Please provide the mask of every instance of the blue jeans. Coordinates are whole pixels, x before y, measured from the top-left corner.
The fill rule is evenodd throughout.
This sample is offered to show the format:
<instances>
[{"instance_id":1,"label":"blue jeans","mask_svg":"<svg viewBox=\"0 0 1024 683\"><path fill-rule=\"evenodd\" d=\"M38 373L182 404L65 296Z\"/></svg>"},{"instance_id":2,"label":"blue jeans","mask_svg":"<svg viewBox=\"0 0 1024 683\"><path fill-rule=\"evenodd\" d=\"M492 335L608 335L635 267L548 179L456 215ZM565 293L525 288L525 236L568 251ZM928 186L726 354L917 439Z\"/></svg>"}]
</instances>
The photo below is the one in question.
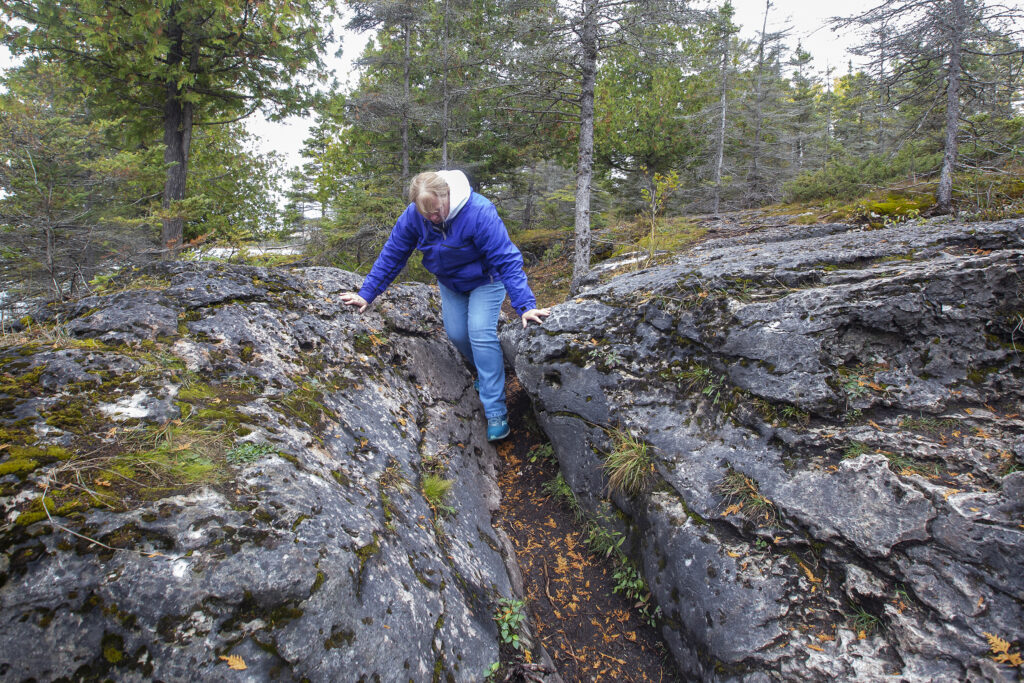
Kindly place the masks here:
<instances>
[{"instance_id":1,"label":"blue jeans","mask_svg":"<svg viewBox=\"0 0 1024 683\"><path fill-rule=\"evenodd\" d=\"M479 384L479 396L487 418L506 415L504 356L497 335L497 323L501 306L507 293L502 282L496 281L476 288L465 294L454 291L439 283L442 303L442 316L447 335L463 355L476 367Z\"/></svg>"}]
</instances>

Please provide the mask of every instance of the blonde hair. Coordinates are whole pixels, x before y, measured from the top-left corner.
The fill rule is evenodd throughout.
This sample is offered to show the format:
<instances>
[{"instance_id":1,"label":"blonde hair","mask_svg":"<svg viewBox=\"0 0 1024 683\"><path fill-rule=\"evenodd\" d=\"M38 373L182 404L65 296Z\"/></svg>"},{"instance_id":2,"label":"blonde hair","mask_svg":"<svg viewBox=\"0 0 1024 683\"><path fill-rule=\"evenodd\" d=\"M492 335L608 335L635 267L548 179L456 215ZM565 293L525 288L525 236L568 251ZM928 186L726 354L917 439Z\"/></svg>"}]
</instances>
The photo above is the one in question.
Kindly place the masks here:
<instances>
[{"instance_id":1,"label":"blonde hair","mask_svg":"<svg viewBox=\"0 0 1024 683\"><path fill-rule=\"evenodd\" d=\"M427 171L413 177L410 183L408 194L409 201L415 204L419 212L425 216L431 208L425 206L425 200L429 197L441 198L449 196L449 187L442 177L437 172Z\"/></svg>"}]
</instances>

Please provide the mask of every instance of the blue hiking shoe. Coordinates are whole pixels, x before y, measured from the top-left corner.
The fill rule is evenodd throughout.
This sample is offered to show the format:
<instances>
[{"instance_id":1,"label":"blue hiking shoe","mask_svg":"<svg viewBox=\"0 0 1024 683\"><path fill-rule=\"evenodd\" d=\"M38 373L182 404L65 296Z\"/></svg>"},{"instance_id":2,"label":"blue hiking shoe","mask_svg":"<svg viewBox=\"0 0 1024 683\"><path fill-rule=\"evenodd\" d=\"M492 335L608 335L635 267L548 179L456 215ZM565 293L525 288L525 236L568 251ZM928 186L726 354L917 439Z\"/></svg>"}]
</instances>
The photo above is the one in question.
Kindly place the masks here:
<instances>
[{"instance_id":1,"label":"blue hiking shoe","mask_svg":"<svg viewBox=\"0 0 1024 683\"><path fill-rule=\"evenodd\" d=\"M510 433L510 428L508 423L507 414L489 418L488 417L487 436L487 441L497 441L506 438Z\"/></svg>"}]
</instances>

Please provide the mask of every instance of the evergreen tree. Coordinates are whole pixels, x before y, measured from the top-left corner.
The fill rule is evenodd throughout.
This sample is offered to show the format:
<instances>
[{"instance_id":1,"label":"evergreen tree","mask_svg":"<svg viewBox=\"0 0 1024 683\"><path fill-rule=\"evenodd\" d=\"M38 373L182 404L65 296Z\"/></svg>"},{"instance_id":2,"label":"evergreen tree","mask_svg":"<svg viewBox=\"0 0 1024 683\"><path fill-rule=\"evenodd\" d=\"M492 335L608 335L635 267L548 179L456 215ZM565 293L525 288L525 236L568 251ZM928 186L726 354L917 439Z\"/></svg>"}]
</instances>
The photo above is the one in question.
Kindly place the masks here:
<instances>
[{"instance_id":1,"label":"evergreen tree","mask_svg":"<svg viewBox=\"0 0 1024 683\"><path fill-rule=\"evenodd\" d=\"M980 66L990 59L1009 57L1019 60L1024 51L1014 43L1021 31L1013 28L1013 22L1024 18L1024 10L1005 7L986 0L890 0L854 17L836 20L836 27L860 26L872 29L871 38L860 46L859 53L877 55L878 60L892 63L891 71L880 75L887 88L900 91L902 96L892 101L892 106L906 107L910 103L919 114L905 130L913 130L915 135L924 128L932 112L941 112L941 148L943 153L936 197L937 210L948 213L952 208L953 173L956 169L965 113L982 94L987 81Z\"/></svg>"},{"instance_id":2,"label":"evergreen tree","mask_svg":"<svg viewBox=\"0 0 1024 683\"><path fill-rule=\"evenodd\" d=\"M162 129L166 175L162 198L164 211L161 244L172 251L182 244L186 192L193 127L241 118L261 107L275 114L296 110L306 99L300 81L323 69L320 54L330 35L330 19L335 6L335 0L162 0L155 2L128 0L115 4L102 0L0 0L0 10L19 21L4 28L4 40L15 53L33 52L64 63L75 79L89 85L96 103L106 111L124 115L139 139L148 142L149 130Z\"/></svg>"}]
</instances>

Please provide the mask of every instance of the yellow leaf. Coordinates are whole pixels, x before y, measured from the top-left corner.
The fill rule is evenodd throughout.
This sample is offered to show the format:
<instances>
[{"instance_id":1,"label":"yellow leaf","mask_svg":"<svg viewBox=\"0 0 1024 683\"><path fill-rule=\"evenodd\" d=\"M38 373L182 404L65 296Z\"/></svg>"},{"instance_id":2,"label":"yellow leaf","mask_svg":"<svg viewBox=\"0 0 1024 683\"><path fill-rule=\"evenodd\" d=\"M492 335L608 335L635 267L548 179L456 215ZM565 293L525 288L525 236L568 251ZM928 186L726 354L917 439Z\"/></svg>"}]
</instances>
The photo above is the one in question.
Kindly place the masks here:
<instances>
[{"instance_id":1,"label":"yellow leaf","mask_svg":"<svg viewBox=\"0 0 1024 683\"><path fill-rule=\"evenodd\" d=\"M862 630L858 632L857 636L859 640L862 640L867 638L867 634L865 630Z\"/></svg>"},{"instance_id":2,"label":"yellow leaf","mask_svg":"<svg viewBox=\"0 0 1024 683\"><path fill-rule=\"evenodd\" d=\"M738 514L743 507L743 503L741 501L740 503L731 505L723 512L721 516L726 517L733 514Z\"/></svg>"},{"instance_id":3,"label":"yellow leaf","mask_svg":"<svg viewBox=\"0 0 1024 683\"><path fill-rule=\"evenodd\" d=\"M965 408L964 411L969 414L972 414L973 412L974 411L970 408Z\"/></svg>"},{"instance_id":4,"label":"yellow leaf","mask_svg":"<svg viewBox=\"0 0 1024 683\"><path fill-rule=\"evenodd\" d=\"M1004 654L1008 653L1010 647L1010 643L994 634L986 632L984 632L990 647L990 651L994 654Z\"/></svg>"},{"instance_id":5,"label":"yellow leaf","mask_svg":"<svg viewBox=\"0 0 1024 683\"><path fill-rule=\"evenodd\" d=\"M731 551L727 551L727 555L730 557L735 558L741 557L741 553Z\"/></svg>"},{"instance_id":6,"label":"yellow leaf","mask_svg":"<svg viewBox=\"0 0 1024 683\"><path fill-rule=\"evenodd\" d=\"M219 659L226 661L230 669L235 670L246 670L247 667L242 657L237 655L224 656L222 655Z\"/></svg>"},{"instance_id":7,"label":"yellow leaf","mask_svg":"<svg viewBox=\"0 0 1024 683\"><path fill-rule=\"evenodd\" d=\"M807 565L802 562L799 562L800 566L809 580L814 583L817 583L821 581L821 579L815 577Z\"/></svg>"},{"instance_id":8,"label":"yellow leaf","mask_svg":"<svg viewBox=\"0 0 1024 683\"><path fill-rule=\"evenodd\" d=\"M825 652L823 648L813 644L808 644L807 647L816 651L823 652Z\"/></svg>"},{"instance_id":9,"label":"yellow leaf","mask_svg":"<svg viewBox=\"0 0 1024 683\"><path fill-rule=\"evenodd\" d=\"M1024 661L1019 653L1015 653L1011 654L1001 654L993 657L994 661L1018 667L1024 665Z\"/></svg>"},{"instance_id":10,"label":"yellow leaf","mask_svg":"<svg viewBox=\"0 0 1024 683\"><path fill-rule=\"evenodd\" d=\"M831 635L827 634L817 634L817 638L822 641L834 641L835 637Z\"/></svg>"}]
</instances>

